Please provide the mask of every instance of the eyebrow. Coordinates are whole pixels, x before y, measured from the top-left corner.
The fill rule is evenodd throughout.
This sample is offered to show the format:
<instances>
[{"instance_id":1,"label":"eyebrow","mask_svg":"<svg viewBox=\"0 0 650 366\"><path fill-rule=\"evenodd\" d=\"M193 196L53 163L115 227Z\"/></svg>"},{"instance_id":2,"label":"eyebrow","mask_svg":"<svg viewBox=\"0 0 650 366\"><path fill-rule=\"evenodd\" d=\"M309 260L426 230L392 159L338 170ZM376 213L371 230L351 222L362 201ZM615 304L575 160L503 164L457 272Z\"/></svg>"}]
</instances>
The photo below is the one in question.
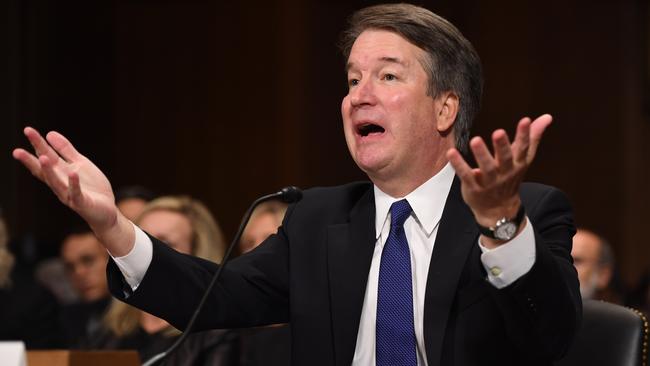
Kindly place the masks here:
<instances>
[{"instance_id":1,"label":"eyebrow","mask_svg":"<svg viewBox=\"0 0 650 366\"><path fill-rule=\"evenodd\" d=\"M404 67L407 65L400 59L396 57L384 56L379 58L379 61L384 62L382 63L396 64L400 65ZM354 65L354 63L347 62L349 63L346 63L345 71L348 72Z\"/></svg>"}]
</instances>

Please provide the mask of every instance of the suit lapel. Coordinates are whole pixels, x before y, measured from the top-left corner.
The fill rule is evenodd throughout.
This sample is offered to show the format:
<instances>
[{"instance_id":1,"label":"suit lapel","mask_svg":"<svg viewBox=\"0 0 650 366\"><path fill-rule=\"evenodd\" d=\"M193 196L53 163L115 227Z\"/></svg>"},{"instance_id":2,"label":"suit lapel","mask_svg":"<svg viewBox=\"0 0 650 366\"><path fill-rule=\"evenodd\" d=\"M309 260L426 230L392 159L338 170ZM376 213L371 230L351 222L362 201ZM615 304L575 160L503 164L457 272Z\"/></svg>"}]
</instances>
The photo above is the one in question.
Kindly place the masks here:
<instances>
[{"instance_id":1,"label":"suit lapel","mask_svg":"<svg viewBox=\"0 0 650 366\"><path fill-rule=\"evenodd\" d=\"M440 365L444 337L450 311L454 300L458 282L469 252L472 246L476 244L478 233L472 213L462 199L459 178L455 177L446 203L440 223L429 268L425 298L424 330L425 346L429 366L436 366Z\"/></svg>"},{"instance_id":2,"label":"suit lapel","mask_svg":"<svg viewBox=\"0 0 650 366\"><path fill-rule=\"evenodd\" d=\"M375 233L374 222L375 214L374 195L371 187L351 210L348 223L332 225L328 229L328 262L332 326L334 342L334 349L337 365L348 365L352 362L369 271L375 244Z\"/></svg>"}]
</instances>

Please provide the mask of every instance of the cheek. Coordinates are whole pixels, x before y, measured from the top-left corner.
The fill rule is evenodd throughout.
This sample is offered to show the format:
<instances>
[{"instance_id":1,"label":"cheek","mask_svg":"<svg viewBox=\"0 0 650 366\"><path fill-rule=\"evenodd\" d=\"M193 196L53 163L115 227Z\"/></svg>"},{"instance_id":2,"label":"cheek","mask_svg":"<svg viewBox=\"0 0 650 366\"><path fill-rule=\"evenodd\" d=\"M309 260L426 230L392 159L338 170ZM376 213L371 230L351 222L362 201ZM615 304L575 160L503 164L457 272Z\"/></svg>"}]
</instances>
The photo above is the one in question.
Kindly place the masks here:
<instances>
[{"instance_id":1,"label":"cheek","mask_svg":"<svg viewBox=\"0 0 650 366\"><path fill-rule=\"evenodd\" d=\"M192 242L193 240L193 236L191 232L186 232L183 236L179 238L177 250L182 253L191 255L192 253L193 255L193 250L194 250Z\"/></svg>"},{"instance_id":2,"label":"cheek","mask_svg":"<svg viewBox=\"0 0 650 366\"><path fill-rule=\"evenodd\" d=\"M403 105L404 103L405 97L404 95L400 93L396 93L389 96L386 100L389 104L390 106L395 107L399 107Z\"/></svg>"},{"instance_id":3,"label":"cheek","mask_svg":"<svg viewBox=\"0 0 650 366\"><path fill-rule=\"evenodd\" d=\"M71 271L71 276L72 280L78 283L82 282L85 278L85 276L81 270L76 270L72 272Z\"/></svg>"},{"instance_id":4,"label":"cheek","mask_svg":"<svg viewBox=\"0 0 650 366\"><path fill-rule=\"evenodd\" d=\"M399 130L406 130L415 127L414 122L420 119L418 117L419 111L415 108L417 107L409 104L408 97L402 94L395 94L384 99L384 108L394 122L399 124Z\"/></svg>"},{"instance_id":5,"label":"cheek","mask_svg":"<svg viewBox=\"0 0 650 366\"><path fill-rule=\"evenodd\" d=\"M589 268L583 265L579 265L575 267L578 272L579 278L583 281L587 279L590 273Z\"/></svg>"}]
</instances>

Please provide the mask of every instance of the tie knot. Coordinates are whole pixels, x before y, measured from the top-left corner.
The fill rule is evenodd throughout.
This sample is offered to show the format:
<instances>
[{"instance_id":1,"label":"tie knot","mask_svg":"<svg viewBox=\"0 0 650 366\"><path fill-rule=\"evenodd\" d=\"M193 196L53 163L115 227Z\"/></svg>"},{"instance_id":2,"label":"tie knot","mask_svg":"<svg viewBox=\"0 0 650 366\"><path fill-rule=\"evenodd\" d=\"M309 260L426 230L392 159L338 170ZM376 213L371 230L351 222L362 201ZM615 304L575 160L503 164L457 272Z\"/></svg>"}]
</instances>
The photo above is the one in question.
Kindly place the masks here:
<instances>
[{"instance_id":1,"label":"tie knot","mask_svg":"<svg viewBox=\"0 0 650 366\"><path fill-rule=\"evenodd\" d=\"M399 226L403 226L405 221L409 216L412 211L412 209L410 205L406 199L402 199L402 200L394 202L391 206L390 210L391 214L391 227Z\"/></svg>"}]
</instances>

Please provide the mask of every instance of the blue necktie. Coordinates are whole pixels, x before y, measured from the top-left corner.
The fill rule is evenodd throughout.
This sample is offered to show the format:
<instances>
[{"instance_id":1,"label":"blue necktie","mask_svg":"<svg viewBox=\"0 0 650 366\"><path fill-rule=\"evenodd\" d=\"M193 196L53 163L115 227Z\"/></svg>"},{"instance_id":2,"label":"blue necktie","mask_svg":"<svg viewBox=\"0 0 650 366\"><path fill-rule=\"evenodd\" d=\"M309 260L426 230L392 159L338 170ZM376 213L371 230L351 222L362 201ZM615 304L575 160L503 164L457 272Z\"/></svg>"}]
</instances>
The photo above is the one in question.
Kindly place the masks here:
<instances>
[{"instance_id":1,"label":"blue necktie","mask_svg":"<svg viewBox=\"0 0 650 366\"><path fill-rule=\"evenodd\" d=\"M417 366L416 343L414 328L412 282L410 251L403 226L404 222L409 216L412 210L407 200L404 199L393 203L390 209L391 215L391 226L389 235L383 249L380 266L377 302L376 331L376 366Z\"/></svg>"}]
</instances>

